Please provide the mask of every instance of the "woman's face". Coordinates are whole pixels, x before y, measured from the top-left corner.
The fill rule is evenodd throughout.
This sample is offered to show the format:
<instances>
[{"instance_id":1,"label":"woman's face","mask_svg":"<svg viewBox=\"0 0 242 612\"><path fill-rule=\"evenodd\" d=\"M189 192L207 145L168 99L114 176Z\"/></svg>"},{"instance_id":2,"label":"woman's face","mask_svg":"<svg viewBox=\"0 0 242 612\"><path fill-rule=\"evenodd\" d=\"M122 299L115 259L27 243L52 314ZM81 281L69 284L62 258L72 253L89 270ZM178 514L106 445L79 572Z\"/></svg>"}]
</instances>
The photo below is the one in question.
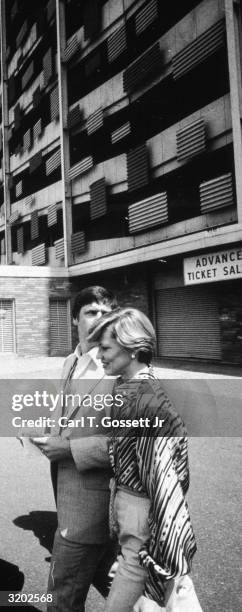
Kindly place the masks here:
<instances>
[{"instance_id":1,"label":"woman's face","mask_svg":"<svg viewBox=\"0 0 242 612\"><path fill-rule=\"evenodd\" d=\"M132 352L126 349L119 345L117 341L112 337L112 326L106 328L102 336L99 346L99 351L97 356L102 362L104 370L106 375L112 376L123 375L129 376L130 365L133 361L132 356L131 358Z\"/></svg>"}]
</instances>

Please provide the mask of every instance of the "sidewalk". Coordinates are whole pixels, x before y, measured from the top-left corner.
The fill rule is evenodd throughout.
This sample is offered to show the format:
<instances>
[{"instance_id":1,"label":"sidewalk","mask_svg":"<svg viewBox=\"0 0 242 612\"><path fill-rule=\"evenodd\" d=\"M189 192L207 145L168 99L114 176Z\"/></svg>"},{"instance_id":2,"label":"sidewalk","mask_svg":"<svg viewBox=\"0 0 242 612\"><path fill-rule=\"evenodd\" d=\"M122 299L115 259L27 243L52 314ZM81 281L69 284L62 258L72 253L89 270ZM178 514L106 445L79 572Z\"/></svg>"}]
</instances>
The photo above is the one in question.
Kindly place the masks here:
<instances>
[{"instance_id":1,"label":"sidewalk","mask_svg":"<svg viewBox=\"0 0 242 612\"><path fill-rule=\"evenodd\" d=\"M60 378L64 357L28 356L21 356L14 354L7 354L0 353L0 378L32 378L55 379ZM198 379L241 378L242 376L241 368L237 368L235 374L232 368L217 373L211 372L211 368L206 363L206 371L204 365L204 371L193 370L191 365L185 365L181 370L178 364L171 364L167 365L159 361L155 363L155 372L158 378L171 379Z\"/></svg>"}]
</instances>

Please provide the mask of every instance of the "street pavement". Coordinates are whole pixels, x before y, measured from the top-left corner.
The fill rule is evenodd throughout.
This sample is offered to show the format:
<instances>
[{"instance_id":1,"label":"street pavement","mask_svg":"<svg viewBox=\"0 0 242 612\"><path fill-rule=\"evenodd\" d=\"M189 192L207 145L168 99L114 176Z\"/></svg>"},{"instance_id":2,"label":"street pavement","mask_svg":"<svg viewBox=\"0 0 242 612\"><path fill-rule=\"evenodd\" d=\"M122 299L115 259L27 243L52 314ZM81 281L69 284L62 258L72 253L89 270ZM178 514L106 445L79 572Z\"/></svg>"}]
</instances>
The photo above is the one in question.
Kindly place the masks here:
<instances>
[{"instance_id":1,"label":"street pavement","mask_svg":"<svg viewBox=\"0 0 242 612\"><path fill-rule=\"evenodd\" d=\"M241 402L240 383L239 379L208 376L196 372L196 381L193 373L162 369L158 371L160 377L170 379L170 385L179 384L179 378L189 379L186 383L193 386L193 399L201 408L208 403L208 393L214 393L217 415L221 406L225 407L229 416L234 406L238 425L231 436L223 435L223 428L219 435L199 437L194 430L194 435L190 440L190 457L191 481L188 500L197 541L198 549L193 566L194 581L204 612L238 612L242 609L241 574L242 493L240 484L242 439L239 429L240 406ZM22 589L22 593L45 593L48 575L52 541L56 519L54 502L49 475L49 461L37 452L26 452L15 438L1 437L0 460L2 469L0 475L0 510L1 514L0 531L1 550L0 557L0 590ZM8 361L0 358L1 378L13 378L17 373L22 377L58 378L61 370L62 358L13 358ZM103 601L93 588L89 596L86 612L103 612ZM45 604L35 603L32 610L45 610ZM205 377L206 387L202 382Z\"/></svg>"}]
</instances>

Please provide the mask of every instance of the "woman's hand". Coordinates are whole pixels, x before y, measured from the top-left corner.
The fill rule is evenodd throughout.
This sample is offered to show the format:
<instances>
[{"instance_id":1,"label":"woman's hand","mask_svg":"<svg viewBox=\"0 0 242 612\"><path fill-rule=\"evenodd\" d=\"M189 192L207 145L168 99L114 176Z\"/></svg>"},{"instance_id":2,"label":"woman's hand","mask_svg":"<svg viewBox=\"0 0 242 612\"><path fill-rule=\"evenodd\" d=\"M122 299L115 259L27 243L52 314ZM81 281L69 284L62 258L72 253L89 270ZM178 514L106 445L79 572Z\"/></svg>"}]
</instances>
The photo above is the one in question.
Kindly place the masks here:
<instances>
[{"instance_id":1,"label":"woman's hand","mask_svg":"<svg viewBox=\"0 0 242 612\"><path fill-rule=\"evenodd\" d=\"M138 600L133 608L133 612L165 612L165 608L164 607L160 607L156 602L144 596L141 596Z\"/></svg>"}]
</instances>

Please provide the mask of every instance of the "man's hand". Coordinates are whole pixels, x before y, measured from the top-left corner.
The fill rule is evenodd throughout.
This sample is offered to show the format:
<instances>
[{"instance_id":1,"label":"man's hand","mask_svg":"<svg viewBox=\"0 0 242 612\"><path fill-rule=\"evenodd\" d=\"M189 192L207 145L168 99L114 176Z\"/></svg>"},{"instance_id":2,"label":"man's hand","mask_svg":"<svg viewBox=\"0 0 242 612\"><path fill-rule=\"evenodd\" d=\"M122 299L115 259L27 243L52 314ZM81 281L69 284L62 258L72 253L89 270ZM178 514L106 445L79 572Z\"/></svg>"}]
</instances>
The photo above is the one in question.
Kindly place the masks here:
<instances>
[{"instance_id":1,"label":"man's hand","mask_svg":"<svg viewBox=\"0 0 242 612\"><path fill-rule=\"evenodd\" d=\"M45 441L38 441L37 438L31 440L50 461L56 461L64 459L69 457L70 458L72 457L69 440L63 439L59 436L55 437L49 436L51 437L47 437Z\"/></svg>"},{"instance_id":2,"label":"man's hand","mask_svg":"<svg viewBox=\"0 0 242 612\"><path fill-rule=\"evenodd\" d=\"M165 608L164 607L160 607L156 602L144 596L141 596L138 600L133 608L133 612L165 612Z\"/></svg>"}]
</instances>

